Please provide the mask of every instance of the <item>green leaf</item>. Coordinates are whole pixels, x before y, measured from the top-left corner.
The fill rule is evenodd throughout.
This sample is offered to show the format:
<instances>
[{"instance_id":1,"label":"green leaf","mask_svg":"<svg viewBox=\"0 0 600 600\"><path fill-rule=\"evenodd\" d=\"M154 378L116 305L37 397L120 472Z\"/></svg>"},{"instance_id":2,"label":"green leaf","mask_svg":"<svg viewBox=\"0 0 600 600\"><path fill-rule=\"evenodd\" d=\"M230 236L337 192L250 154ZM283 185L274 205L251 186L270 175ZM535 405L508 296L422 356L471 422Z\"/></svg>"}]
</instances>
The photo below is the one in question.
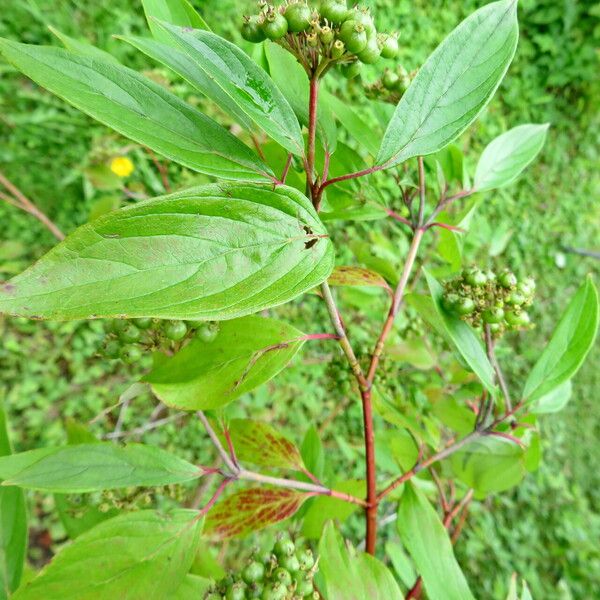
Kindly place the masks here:
<instances>
[{"instance_id":1,"label":"green leaf","mask_svg":"<svg viewBox=\"0 0 600 600\"><path fill-rule=\"evenodd\" d=\"M377 164L390 167L413 157L431 154L443 148L459 136L478 116L492 97L503 78L514 55L518 39L517 0L503 0L485 5L461 23L437 48L422 67L399 103L385 133L377 158Z\"/></svg>"},{"instance_id":2,"label":"green leaf","mask_svg":"<svg viewBox=\"0 0 600 600\"><path fill-rule=\"evenodd\" d=\"M28 45L0 39L0 51L8 61L37 83L97 120L125 136L156 151L166 157L196 171L225 179L263 181L273 181L273 173L249 148L223 127L187 104L160 86L132 70L101 59L84 56L59 48Z\"/></svg>"},{"instance_id":3,"label":"green leaf","mask_svg":"<svg viewBox=\"0 0 600 600\"><path fill-rule=\"evenodd\" d=\"M172 595L168 596L173 600L197 600L205 598L212 586L211 580L200 576L188 573L184 578L181 584Z\"/></svg>"},{"instance_id":4,"label":"green leaf","mask_svg":"<svg viewBox=\"0 0 600 600\"><path fill-rule=\"evenodd\" d=\"M515 486L522 480L526 473L523 449L513 441L494 435L490 435L471 442L452 456L451 461L452 470L456 477L468 486L475 489L479 495L502 491Z\"/></svg>"},{"instance_id":5,"label":"green leaf","mask_svg":"<svg viewBox=\"0 0 600 600\"><path fill-rule=\"evenodd\" d=\"M446 396L434 402L432 410L433 414L446 426L462 435L466 435L474 430L476 419L476 414L464 404L458 402L453 396Z\"/></svg>"},{"instance_id":6,"label":"green leaf","mask_svg":"<svg viewBox=\"0 0 600 600\"><path fill-rule=\"evenodd\" d=\"M256 465L272 468L280 468L301 471L306 469L298 448L288 439L273 427L266 423L249 419L231 419L227 425L237 458L243 462L250 462Z\"/></svg>"},{"instance_id":7,"label":"green leaf","mask_svg":"<svg viewBox=\"0 0 600 600\"><path fill-rule=\"evenodd\" d=\"M303 68L289 52L274 43L265 42L265 52L269 67L270 76L289 103L301 124L307 126L309 114L308 112L309 84L308 78ZM317 134L323 146L330 154L334 152L337 144L337 130L334 115L321 97L318 104L317 119Z\"/></svg>"},{"instance_id":8,"label":"green leaf","mask_svg":"<svg viewBox=\"0 0 600 600\"><path fill-rule=\"evenodd\" d=\"M512 183L534 159L542 148L546 140L549 124L538 125L534 124L524 124L510 130L496 138L484 149L477 166L474 181L474 189L481 191L492 190Z\"/></svg>"},{"instance_id":9,"label":"green leaf","mask_svg":"<svg viewBox=\"0 0 600 600\"><path fill-rule=\"evenodd\" d=\"M11 489L0 488L0 600L4 600L18 588L21 579L28 543L27 535L28 531L26 505L23 490L15 488ZM12 451L3 404L0 397L0 458L10 456Z\"/></svg>"},{"instance_id":10,"label":"green leaf","mask_svg":"<svg viewBox=\"0 0 600 600\"><path fill-rule=\"evenodd\" d=\"M534 414L546 414L558 412L565 408L572 395L573 388L571 380L569 379L537 400L533 402L530 408L530 412Z\"/></svg>"},{"instance_id":11,"label":"green leaf","mask_svg":"<svg viewBox=\"0 0 600 600\"><path fill-rule=\"evenodd\" d=\"M118 316L208 320L222 320L244 315L287 302L325 280L333 268L333 247L309 200L295 189L283 186L275 188L246 184L214 184L138 203L113 212L79 228L27 270L0 287L0 312L57 319L71 319Z\"/></svg>"},{"instance_id":12,"label":"green leaf","mask_svg":"<svg viewBox=\"0 0 600 600\"><path fill-rule=\"evenodd\" d=\"M203 473L199 468L178 457L158 448L139 444L131 444L123 448L111 443L93 443L55 448L42 448L0 458L0 478L3 486L15 486L30 489L61 493L79 493L133 486L159 486L180 483L200 477Z\"/></svg>"},{"instance_id":13,"label":"green leaf","mask_svg":"<svg viewBox=\"0 0 600 600\"><path fill-rule=\"evenodd\" d=\"M351 104L341 100L331 94L324 93L324 101L330 108L335 117L351 136L359 142L359 145L369 152L372 156L376 156L381 139L381 132L374 128L371 124L366 123L358 112L353 109Z\"/></svg>"},{"instance_id":14,"label":"green leaf","mask_svg":"<svg viewBox=\"0 0 600 600\"><path fill-rule=\"evenodd\" d=\"M14 600L109 600L119 598L157 600L173 597L173 591L183 584L201 540L202 520L198 518L198 512L191 510L178 510L162 515L154 511L146 510L138 512L126 513L104 522L83 534L75 541L61 550L36 578L24 586L13 596Z\"/></svg>"},{"instance_id":15,"label":"green leaf","mask_svg":"<svg viewBox=\"0 0 600 600\"><path fill-rule=\"evenodd\" d=\"M428 272L424 270L433 301L437 312L441 318L447 333L462 357L492 395L496 394L493 369L482 346L481 342L474 332L467 324L457 317L446 312L443 307L441 301L443 293L443 288L435 278Z\"/></svg>"},{"instance_id":16,"label":"green leaf","mask_svg":"<svg viewBox=\"0 0 600 600\"><path fill-rule=\"evenodd\" d=\"M274 85L273 81L263 69L248 57L246 53L230 42L210 32L198 30L190 31L183 28L171 26L167 23L159 22L159 26L171 37L177 47L203 70L206 76L222 89L239 108L244 113L273 139L295 155L303 155L304 143L299 123L290 105L280 90ZM209 97L213 88L212 84L201 91ZM220 96L211 99L218 101Z\"/></svg>"},{"instance_id":17,"label":"green leaf","mask_svg":"<svg viewBox=\"0 0 600 600\"><path fill-rule=\"evenodd\" d=\"M221 539L244 536L275 523L286 519L292 516L309 496L304 492L282 488L261 487L238 491L219 503L209 511L206 520L205 532Z\"/></svg>"},{"instance_id":18,"label":"green leaf","mask_svg":"<svg viewBox=\"0 0 600 600\"><path fill-rule=\"evenodd\" d=\"M310 473L320 479L323 477L325 466L325 451L318 430L315 425L311 425L306 432L302 442L300 450L303 461Z\"/></svg>"},{"instance_id":19,"label":"green leaf","mask_svg":"<svg viewBox=\"0 0 600 600\"><path fill-rule=\"evenodd\" d=\"M386 555L388 556L396 573L399 577L402 583L409 589L413 586L417 577L414 570L412 563L401 544L395 541L388 541L385 546Z\"/></svg>"},{"instance_id":20,"label":"green leaf","mask_svg":"<svg viewBox=\"0 0 600 600\"><path fill-rule=\"evenodd\" d=\"M154 60L166 66L199 91L204 94L230 115L242 126L249 131L252 127L252 123L246 113L239 108L237 103L214 81L206 73L196 61L177 48L150 38L135 36L115 36L130 44Z\"/></svg>"},{"instance_id":21,"label":"green leaf","mask_svg":"<svg viewBox=\"0 0 600 600\"><path fill-rule=\"evenodd\" d=\"M398 586L392 574L386 566L376 558L365 553L358 553L352 548L348 548L339 532L335 528L333 522L329 521L325 528L319 544L319 570L316 576L320 590L327 600L385 600L398 599L403 597Z\"/></svg>"},{"instance_id":22,"label":"green leaf","mask_svg":"<svg viewBox=\"0 0 600 600\"><path fill-rule=\"evenodd\" d=\"M429 600L474 600L474 597L455 557L449 536L438 515L422 492L409 483L405 488L399 504L397 525L402 542L414 561L417 571L421 576Z\"/></svg>"},{"instance_id":23,"label":"green leaf","mask_svg":"<svg viewBox=\"0 0 600 600\"><path fill-rule=\"evenodd\" d=\"M308 508L304 517L301 531L302 535L310 539L317 539L321 537L325 524L328 520L333 519L338 523L342 523L347 520L350 516L359 510L359 505L335 498L330 496L320 495L313 500ZM366 485L364 480L349 480L339 482L333 485L331 489L358 497L364 497L366 493Z\"/></svg>"},{"instance_id":24,"label":"green leaf","mask_svg":"<svg viewBox=\"0 0 600 600\"><path fill-rule=\"evenodd\" d=\"M156 19L184 27L190 27L196 29L200 29L211 30L205 21L195 10L188 0L142 0L143 9L150 29L155 39L166 44L172 43L171 37L165 33L163 29L158 26Z\"/></svg>"},{"instance_id":25,"label":"green leaf","mask_svg":"<svg viewBox=\"0 0 600 600\"><path fill-rule=\"evenodd\" d=\"M111 54L93 45L86 41L79 40L71 37L61 32L49 25L48 28L51 32L54 35L58 38L65 48L79 54L91 57L92 58L98 58L116 64L120 64L118 60Z\"/></svg>"},{"instance_id":26,"label":"green leaf","mask_svg":"<svg viewBox=\"0 0 600 600\"><path fill-rule=\"evenodd\" d=\"M583 284L575 294L561 318L550 341L542 353L532 370L525 384L523 392L523 398L526 404L530 404L548 394L573 377L580 368L593 345L598 328L599 312L598 294L590 276Z\"/></svg>"},{"instance_id":27,"label":"green leaf","mask_svg":"<svg viewBox=\"0 0 600 600\"><path fill-rule=\"evenodd\" d=\"M150 383L155 394L168 406L190 410L218 408L224 406L245 393L264 383L278 374L294 356L304 343L301 339L303 333L282 321L254 316L222 322L217 338L208 344L199 339L195 339L173 357L162 362L144 379Z\"/></svg>"}]
</instances>

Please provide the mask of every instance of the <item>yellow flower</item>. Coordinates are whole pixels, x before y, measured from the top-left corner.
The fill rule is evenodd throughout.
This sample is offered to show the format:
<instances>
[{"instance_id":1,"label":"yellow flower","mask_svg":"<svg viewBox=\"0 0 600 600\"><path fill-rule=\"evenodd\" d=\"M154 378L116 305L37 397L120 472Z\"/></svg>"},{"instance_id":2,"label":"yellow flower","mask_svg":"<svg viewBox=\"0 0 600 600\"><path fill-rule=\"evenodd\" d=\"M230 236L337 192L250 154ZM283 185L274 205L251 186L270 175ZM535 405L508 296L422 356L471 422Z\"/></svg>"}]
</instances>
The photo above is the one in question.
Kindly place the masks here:
<instances>
[{"instance_id":1,"label":"yellow flower","mask_svg":"<svg viewBox=\"0 0 600 600\"><path fill-rule=\"evenodd\" d=\"M134 170L134 166L132 162L129 158L125 157L116 157L111 161L110 168L113 173L122 178L129 177Z\"/></svg>"}]
</instances>

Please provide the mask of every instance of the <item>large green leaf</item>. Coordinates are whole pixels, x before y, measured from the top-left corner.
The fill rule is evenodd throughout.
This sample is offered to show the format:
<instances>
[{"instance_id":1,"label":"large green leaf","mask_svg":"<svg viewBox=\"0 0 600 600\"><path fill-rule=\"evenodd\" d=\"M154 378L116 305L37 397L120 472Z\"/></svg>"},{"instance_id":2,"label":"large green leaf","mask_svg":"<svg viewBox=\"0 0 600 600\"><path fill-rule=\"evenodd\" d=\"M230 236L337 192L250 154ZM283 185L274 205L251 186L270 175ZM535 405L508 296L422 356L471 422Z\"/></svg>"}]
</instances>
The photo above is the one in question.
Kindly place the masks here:
<instances>
[{"instance_id":1,"label":"large green leaf","mask_svg":"<svg viewBox=\"0 0 600 600\"><path fill-rule=\"evenodd\" d=\"M514 181L527 166L532 162L544 145L547 135L549 124L538 125L534 124L524 124L510 130L496 138L484 149L477 166L473 186L478 192L502 187Z\"/></svg>"},{"instance_id":2,"label":"large green leaf","mask_svg":"<svg viewBox=\"0 0 600 600\"><path fill-rule=\"evenodd\" d=\"M496 394L493 369L484 350L481 342L472 329L460 319L444 310L442 303L443 288L435 278L428 272L424 271L434 304L437 312L441 318L447 333L462 357L492 395Z\"/></svg>"},{"instance_id":3,"label":"large green leaf","mask_svg":"<svg viewBox=\"0 0 600 600\"><path fill-rule=\"evenodd\" d=\"M241 490L231 495L227 499L216 504L209 512L206 519L206 533L211 534L221 539L226 539L234 537L242 537L267 526L286 519L292 516L309 496L304 492L291 489L264 487Z\"/></svg>"},{"instance_id":4,"label":"large green leaf","mask_svg":"<svg viewBox=\"0 0 600 600\"><path fill-rule=\"evenodd\" d=\"M154 511L145 510L140 512L126 513L102 523L82 535L70 545L63 548L35 579L25 585L13 596L14 600L101 600L129 599L160 600L174 596L174 591L183 585L201 540L202 519L198 519L198 511L178 510L162 515Z\"/></svg>"},{"instance_id":5,"label":"large green leaf","mask_svg":"<svg viewBox=\"0 0 600 600\"><path fill-rule=\"evenodd\" d=\"M273 43L265 42L265 53L268 63L270 75L289 103L301 124L308 126L309 86L308 78L304 70L292 55L281 47ZM318 102L317 121L317 134L324 148L330 153L334 153L337 142L337 130L333 114L321 97Z\"/></svg>"},{"instance_id":6,"label":"large green leaf","mask_svg":"<svg viewBox=\"0 0 600 600\"><path fill-rule=\"evenodd\" d=\"M377 164L389 167L416 156L432 154L446 146L461 134L477 117L490 100L503 78L514 55L518 39L517 0L501 0L487 5L475 12L458 26L434 51L420 70L399 103L386 131L377 158Z\"/></svg>"},{"instance_id":7,"label":"large green leaf","mask_svg":"<svg viewBox=\"0 0 600 600\"><path fill-rule=\"evenodd\" d=\"M157 366L146 378L156 395L168 406L190 410L219 408L272 378L280 372L302 346L302 332L283 322L272 319L253 316L222 322L219 333L215 340L208 344L199 339L194 340L176 355Z\"/></svg>"},{"instance_id":8,"label":"large green leaf","mask_svg":"<svg viewBox=\"0 0 600 600\"><path fill-rule=\"evenodd\" d=\"M571 380L569 379L562 384L532 403L529 411L534 414L545 414L558 412L565 408L572 395L573 388Z\"/></svg>"},{"instance_id":9,"label":"large green leaf","mask_svg":"<svg viewBox=\"0 0 600 600\"><path fill-rule=\"evenodd\" d=\"M99 58L115 64L119 64L119 61L111 54L89 43L89 42L73 38L63 33L52 26L48 26L48 29L58 38L65 48L79 54L91 57L92 58Z\"/></svg>"},{"instance_id":10,"label":"large green leaf","mask_svg":"<svg viewBox=\"0 0 600 600\"><path fill-rule=\"evenodd\" d=\"M24 493L21 489L13 488L0 488L0 600L8 598L11 593L16 590L20 582L27 548L27 517ZM7 428L6 417L1 397L0 399L0 461L5 456L10 456L12 451Z\"/></svg>"},{"instance_id":11,"label":"large green leaf","mask_svg":"<svg viewBox=\"0 0 600 600\"><path fill-rule=\"evenodd\" d=\"M150 29L154 38L164 43L172 43L171 39L157 23L157 19L176 25L198 29L210 30L209 26L193 7L188 0L142 0L143 9Z\"/></svg>"},{"instance_id":12,"label":"large green leaf","mask_svg":"<svg viewBox=\"0 0 600 600\"><path fill-rule=\"evenodd\" d=\"M185 80L191 85L211 99L221 108L228 113L242 126L247 129L252 129L252 122L246 114L221 87L210 78L197 62L179 49L162 42L149 38L137 36L116 36L130 44L154 60L163 64Z\"/></svg>"},{"instance_id":13,"label":"large green leaf","mask_svg":"<svg viewBox=\"0 0 600 600\"><path fill-rule=\"evenodd\" d=\"M299 123L289 103L265 71L244 52L235 45L219 36L207 31L197 30L190 31L180 27L175 27L160 21L159 26L170 35L178 48L201 68L212 82L221 88L239 108L243 112L272 138L293 154L303 155L304 143ZM213 84L200 91L210 97ZM219 100L217 95L213 100Z\"/></svg>"},{"instance_id":14,"label":"large green leaf","mask_svg":"<svg viewBox=\"0 0 600 600\"><path fill-rule=\"evenodd\" d=\"M526 473L523 450L516 442L497 436L489 436L473 441L452 456L451 460L452 470L456 477L468 486L475 489L479 495L506 490L520 483Z\"/></svg>"},{"instance_id":15,"label":"large green leaf","mask_svg":"<svg viewBox=\"0 0 600 600\"><path fill-rule=\"evenodd\" d=\"M254 464L271 468L281 468L302 471L306 469L298 448L285 436L272 426L267 423L250 419L233 419L227 422L227 426L237 458L243 462L250 462Z\"/></svg>"},{"instance_id":16,"label":"large green leaf","mask_svg":"<svg viewBox=\"0 0 600 600\"><path fill-rule=\"evenodd\" d=\"M397 584L392 574L386 566L376 558L365 553L358 553L352 548L348 548L339 532L335 528L333 522L329 521L325 528L319 544L319 552L320 558L317 576L319 588L327 600L386 600L399 599L403 597Z\"/></svg>"},{"instance_id":17,"label":"large green leaf","mask_svg":"<svg viewBox=\"0 0 600 600\"><path fill-rule=\"evenodd\" d=\"M593 345L598 328L599 313L598 294L590 276L586 280L574 296L562 316L549 342L533 368L524 386L523 395L524 400L528 405L545 396L572 378L579 369Z\"/></svg>"},{"instance_id":18,"label":"large green leaf","mask_svg":"<svg viewBox=\"0 0 600 600\"><path fill-rule=\"evenodd\" d=\"M421 576L429 600L475 600L466 580L456 560L448 534L438 515L422 492L409 483L405 488L399 504L397 525L402 542L414 561L417 571Z\"/></svg>"},{"instance_id":19,"label":"large green leaf","mask_svg":"<svg viewBox=\"0 0 600 600\"><path fill-rule=\"evenodd\" d=\"M275 188L246 184L222 184L205 186L138 203L108 214L78 229L28 270L0 287L0 312L57 319L72 319L122 315L190 319L227 319L251 313L286 302L321 283L333 269L333 247L309 200L295 189L283 186Z\"/></svg>"},{"instance_id":20,"label":"large green leaf","mask_svg":"<svg viewBox=\"0 0 600 600\"><path fill-rule=\"evenodd\" d=\"M4 487L12 485L26 488L61 493L79 493L133 486L158 486L185 482L200 477L203 473L199 468L188 462L159 448L137 444L121 447L111 443L93 443L55 448L42 448L8 456L0 457L0 478Z\"/></svg>"},{"instance_id":21,"label":"large green leaf","mask_svg":"<svg viewBox=\"0 0 600 600\"><path fill-rule=\"evenodd\" d=\"M0 39L0 51L6 59L34 81L102 123L131 139L149 147L168 158L199 172L225 179L263 181L274 180L271 171L250 149L227 130L162 87L130 69L98 58L93 58L58 48L29 45Z\"/></svg>"}]
</instances>

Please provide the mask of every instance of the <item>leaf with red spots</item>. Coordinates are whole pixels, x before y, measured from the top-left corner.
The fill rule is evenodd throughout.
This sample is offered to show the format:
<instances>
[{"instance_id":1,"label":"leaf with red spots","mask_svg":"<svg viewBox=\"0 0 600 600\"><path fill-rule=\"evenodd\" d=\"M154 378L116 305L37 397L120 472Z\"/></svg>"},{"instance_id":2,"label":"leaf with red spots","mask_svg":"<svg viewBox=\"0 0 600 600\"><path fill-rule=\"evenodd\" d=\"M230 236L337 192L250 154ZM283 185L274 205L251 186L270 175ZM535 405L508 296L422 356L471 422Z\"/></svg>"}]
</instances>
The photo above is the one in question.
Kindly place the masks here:
<instances>
[{"instance_id":1,"label":"leaf with red spots","mask_svg":"<svg viewBox=\"0 0 600 600\"><path fill-rule=\"evenodd\" d=\"M340 266L336 267L328 279L328 283L332 286L350 286L355 287L359 286L376 287L380 287L391 293L391 288L384 278L379 274L366 268L350 266Z\"/></svg>"},{"instance_id":2,"label":"leaf with red spots","mask_svg":"<svg viewBox=\"0 0 600 600\"><path fill-rule=\"evenodd\" d=\"M306 469L298 448L288 439L268 423L247 419L234 419L228 422L228 428L237 458L242 462L246 461L257 465L302 471Z\"/></svg>"},{"instance_id":3,"label":"leaf with red spots","mask_svg":"<svg viewBox=\"0 0 600 600\"><path fill-rule=\"evenodd\" d=\"M205 525L205 532L222 539L241 537L274 523L290 518L311 495L306 493L288 489L265 487L241 490L215 506L207 515Z\"/></svg>"}]
</instances>

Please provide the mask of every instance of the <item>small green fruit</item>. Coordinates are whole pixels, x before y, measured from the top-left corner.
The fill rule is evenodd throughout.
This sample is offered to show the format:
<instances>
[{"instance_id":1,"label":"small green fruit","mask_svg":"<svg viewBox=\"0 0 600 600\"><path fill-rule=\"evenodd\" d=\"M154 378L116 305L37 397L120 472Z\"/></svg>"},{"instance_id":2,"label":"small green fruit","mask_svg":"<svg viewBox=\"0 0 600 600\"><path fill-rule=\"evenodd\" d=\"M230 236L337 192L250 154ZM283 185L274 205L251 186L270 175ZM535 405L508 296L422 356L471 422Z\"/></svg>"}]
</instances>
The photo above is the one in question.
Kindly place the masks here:
<instances>
[{"instance_id":1,"label":"small green fruit","mask_svg":"<svg viewBox=\"0 0 600 600\"><path fill-rule=\"evenodd\" d=\"M273 550L276 556L280 559L285 557L289 557L293 555L295 551L295 546L293 541L287 536L283 536L278 539L275 544Z\"/></svg>"},{"instance_id":2,"label":"small green fruit","mask_svg":"<svg viewBox=\"0 0 600 600\"><path fill-rule=\"evenodd\" d=\"M128 324L118 335L119 339L124 343L131 343L136 342L140 339L141 333L139 329L133 324Z\"/></svg>"},{"instance_id":3,"label":"small green fruit","mask_svg":"<svg viewBox=\"0 0 600 600\"><path fill-rule=\"evenodd\" d=\"M332 29L328 26L323 26L320 30L319 35L321 42L325 44L328 44L332 42L334 38L334 35Z\"/></svg>"},{"instance_id":4,"label":"small green fruit","mask_svg":"<svg viewBox=\"0 0 600 600\"><path fill-rule=\"evenodd\" d=\"M381 54L382 58L388 59L392 59L396 57L399 51L398 38L394 35L387 35L385 36L381 36L380 40Z\"/></svg>"},{"instance_id":5,"label":"small green fruit","mask_svg":"<svg viewBox=\"0 0 600 600\"><path fill-rule=\"evenodd\" d=\"M476 287L480 287L486 284L488 280L486 275L480 270L476 268L473 268L466 272L465 278L468 284Z\"/></svg>"},{"instance_id":6,"label":"small green fruit","mask_svg":"<svg viewBox=\"0 0 600 600\"><path fill-rule=\"evenodd\" d=\"M304 31L309 27L312 17L311 10L306 3L298 3L294 4L290 4L286 9L284 15L287 21L289 31L296 33Z\"/></svg>"},{"instance_id":7,"label":"small green fruit","mask_svg":"<svg viewBox=\"0 0 600 600\"><path fill-rule=\"evenodd\" d=\"M524 311L516 312L510 311L506 313L505 318L508 324L516 328L525 327L529 326L531 322L528 313Z\"/></svg>"},{"instance_id":8,"label":"small green fruit","mask_svg":"<svg viewBox=\"0 0 600 600\"><path fill-rule=\"evenodd\" d=\"M358 76L362 70L362 66L360 62L356 61L348 64L344 64L340 66L341 71L343 76L348 79L352 79Z\"/></svg>"},{"instance_id":9,"label":"small green fruit","mask_svg":"<svg viewBox=\"0 0 600 600\"><path fill-rule=\"evenodd\" d=\"M523 305L526 301L526 297L517 291L510 294L506 299L506 303L515 306L519 306Z\"/></svg>"},{"instance_id":10,"label":"small green fruit","mask_svg":"<svg viewBox=\"0 0 600 600\"><path fill-rule=\"evenodd\" d=\"M331 57L335 59L341 58L340 57L344 54L346 50L345 45L342 41L338 39L334 43L332 47L331 53Z\"/></svg>"},{"instance_id":11,"label":"small green fruit","mask_svg":"<svg viewBox=\"0 0 600 600\"><path fill-rule=\"evenodd\" d=\"M340 28L339 39L343 41L348 51L352 53L357 54L362 51L367 47L368 38L363 25L360 24L353 20L349 20L344 22Z\"/></svg>"},{"instance_id":12,"label":"small green fruit","mask_svg":"<svg viewBox=\"0 0 600 600\"><path fill-rule=\"evenodd\" d=\"M395 72L387 70L384 74L382 78L382 83L385 88L391 91L396 90L400 79L398 75Z\"/></svg>"},{"instance_id":13,"label":"small green fruit","mask_svg":"<svg viewBox=\"0 0 600 600\"><path fill-rule=\"evenodd\" d=\"M164 335L169 339L173 341L179 341L183 339L186 335L188 330L187 326L184 321L168 321L164 324L163 329Z\"/></svg>"},{"instance_id":14,"label":"small green fruit","mask_svg":"<svg viewBox=\"0 0 600 600\"><path fill-rule=\"evenodd\" d=\"M141 360L143 355L142 351L140 347L136 345L129 345L121 348L120 357L125 363L130 364L134 364Z\"/></svg>"},{"instance_id":15,"label":"small green fruit","mask_svg":"<svg viewBox=\"0 0 600 600\"><path fill-rule=\"evenodd\" d=\"M258 16L252 16L250 17L246 17L241 29L241 35L246 40L253 43L259 43L265 40L266 36L262 28L262 19Z\"/></svg>"},{"instance_id":16,"label":"small green fruit","mask_svg":"<svg viewBox=\"0 0 600 600\"><path fill-rule=\"evenodd\" d=\"M285 17L278 12L274 11L270 11L266 16L262 26L262 31L266 37L274 41L280 39L286 35L288 31L288 23Z\"/></svg>"},{"instance_id":17,"label":"small green fruit","mask_svg":"<svg viewBox=\"0 0 600 600\"><path fill-rule=\"evenodd\" d=\"M458 315L465 316L473 313L475 309L475 303L471 298L465 297L459 300L459 302L455 305L454 310Z\"/></svg>"},{"instance_id":18,"label":"small green fruit","mask_svg":"<svg viewBox=\"0 0 600 600\"><path fill-rule=\"evenodd\" d=\"M484 323L491 324L497 324L501 323L504 317L504 309L496 307L486 310L482 315Z\"/></svg>"},{"instance_id":19,"label":"small green fruit","mask_svg":"<svg viewBox=\"0 0 600 600\"><path fill-rule=\"evenodd\" d=\"M368 9L361 9L357 8L352 15L354 21L361 24L364 28L369 38L375 38L376 32L375 24L371 15Z\"/></svg>"},{"instance_id":20,"label":"small green fruit","mask_svg":"<svg viewBox=\"0 0 600 600\"><path fill-rule=\"evenodd\" d=\"M111 340L105 345L103 353L109 358L114 359L119 358L121 350L121 344L115 340Z\"/></svg>"},{"instance_id":21,"label":"small green fruit","mask_svg":"<svg viewBox=\"0 0 600 600\"><path fill-rule=\"evenodd\" d=\"M517 285L517 279L515 275L510 271L506 270L501 273L498 278L498 282L499 282L501 286L508 289L513 288Z\"/></svg>"},{"instance_id":22,"label":"small green fruit","mask_svg":"<svg viewBox=\"0 0 600 600\"><path fill-rule=\"evenodd\" d=\"M300 563L297 557L293 554L289 556L283 556L279 558L279 562L280 566L292 573L299 571L301 567Z\"/></svg>"},{"instance_id":23,"label":"small green fruit","mask_svg":"<svg viewBox=\"0 0 600 600\"><path fill-rule=\"evenodd\" d=\"M237 582L229 586L226 592L225 596L226 600L245 600L246 596L246 587L245 583L241 582Z\"/></svg>"},{"instance_id":24,"label":"small green fruit","mask_svg":"<svg viewBox=\"0 0 600 600\"><path fill-rule=\"evenodd\" d=\"M320 11L321 17L334 24L342 23L348 19L350 12L345 3L338 0L328 0L321 5Z\"/></svg>"},{"instance_id":25,"label":"small green fruit","mask_svg":"<svg viewBox=\"0 0 600 600\"><path fill-rule=\"evenodd\" d=\"M263 564L257 561L251 561L245 568L242 573L242 577L246 583L250 584L258 582L262 580L265 573L265 569Z\"/></svg>"},{"instance_id":26,"label":"small green fruit","mask_svg":"<svg viewBox=\"0 0 600 600\"><path fill-rule=\"evenodd\" d=\"M296 584L295 594L301 597L305 597L313 593L314 589L313 582L309 579L304 578L296 580Z\"/></svg>"},{"instance_id":27,"label":"small green fruit","mask_svg":"<svg viewBox=\"0 0 600 600\"><path fill-rule=\"evenodd\" d=\"M292 581L292 577L289 571L283 567L279 567L273 572L272 577L275 581L279 581L283 585L287 587L291 585Z\"/></svg>"},{"instance_id":28,"label":"small green fruit","mask_svg":"<svg viewBox=\"0 0 600 600\"><path fill-rule=\"evenodd\" d=\"M154 319L145 317L143 318L138 318L133 320L133 324L137 327L142 330L146 330L151 328L153 324L153 320Z\"/></svg>"},{"instance_id":29,"label":"small green fruit","mask_svg":"<svg viewBox=\"0 0 600 600\"><path fill-rule=\"evenodd\" d=\"M308 571L314 566L315 562L313 552L309 549L304 550L298 557L301 571Z\"/></svg>"},{"instance_id":30,"label":"small green fruit","mask_svg":"<svg viewBox=\"0 0 600 600\"><path fill-rule=\"evenodd\" d=\"M275 583L266 586L263 590L261 597L262 600L284 600L287 595L287 588L279 583Z\"/></svg>"},{"instance_id":31,"label":"small green fruit","mask_svg":"<svg viewBox=\"0 0 600 600\"><path fill-rule=\"evenodd\" d=\"M366 64L372 64L378 61L381 54L381 50L379 46L375 37L368 38L367 46L360 52L358 52L358 57L360 61Z\"/></svg>"},{"instance_id":32,"label":"small green fruit","mask_svg":"<svg viewBox=\"0 0 600 600\"><path fill-rule=\"evenodd\" d=\"M196 333L197 337L203 341L209 343L215 340L220 330L220 326L218 322L214 321L213 322L203 323L198 329Z\"/></svg>"}]
</instances>

